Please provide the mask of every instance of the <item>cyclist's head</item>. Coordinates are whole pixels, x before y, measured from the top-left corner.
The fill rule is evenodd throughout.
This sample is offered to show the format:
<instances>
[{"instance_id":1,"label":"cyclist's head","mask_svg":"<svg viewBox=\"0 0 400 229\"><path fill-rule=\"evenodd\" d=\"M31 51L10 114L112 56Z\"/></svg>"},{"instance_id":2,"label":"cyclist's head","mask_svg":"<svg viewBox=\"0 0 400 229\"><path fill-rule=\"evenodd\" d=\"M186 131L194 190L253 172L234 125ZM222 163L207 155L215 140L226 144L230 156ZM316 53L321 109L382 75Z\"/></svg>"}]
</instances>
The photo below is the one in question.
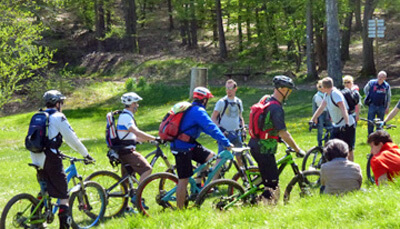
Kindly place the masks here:
<instances>
[{"instance_id":1,"label":"cyclist's head","mask_svg":"<svg viewBox=\"0 0 400 229\"><path fill-rule=\"evenodd\" d=\"M283 101L285 101L288 97L292 91L293 89L297 89L292 79L286 76L282 75L278 75L273 78L273 83L276 91L283 97Z\"/></svg>"},{"instance_id":2,"label":"cyclist's head","mask_svg":"<svg viewBox=\"0 0 400 229\"><path fill-rule=\"evenodd\" d=\"M330 89L333 88L334 82L333 84L333 79L329 77L324 77L326 78L322 79L322 87L326 89Z\"/></svg>"},{"instance_id":3,"label":"cyclist's head","mask_svg":"<svg viewBox=\"0 0 400 229\"><path fill-rule=\"evenodd\" d=\"M57 90L50 90L46 92L45 92L43 96L43 99L46 105L46 107L50 108L51 107L55 107L58 102L59 102L62 104L63 102L66 98L62 93Z\"/></svg>"},{"instance_id":4,"label":"cyclist's head","mask_svg":"<svg viewBox=\"0 0 400 229\"><path fill-rule=\"evenodd\" d=\"M389 133L383 130L379 130L372 133L368 136L368 144L374 143L372 144L377 145L380 143L384 144L388 142L393 142Z\"/></svg>"},{"instance_id":5,"label":"cyclist's head","mask_svg":"<svg viewBox=\"0 0 400 229\"><path fill-rule=\"evenodd\" d=\"M345 158L348 156L349 150L348 144L342 140L338 139L332 139L327 142L323 150L324 155L327 160L330 161L336 158Z\"/></svg>"},{"instance_id":6,"label":"cyclist's head","mask_svg":"<svg viewBox=\"0 0 400 229\"><path fill-rule=\"evenodd\" d=\"M137 94L133 92L129 92L124 94L123 94L121 98L121 102L126 106L124 107L129 107L132 103L136 103L141 100L143 99Z\"/></svg>"},{"instance_id":7,"label":"cyclist's head","mask_svg":"<svg viewBox=\"0 0 400 229\"><path fill-rule=\"evenodd\" d=\"M196 100L202 100L211 98L215 97L212 94L207 88L203 87L196 87L193 92L193 99Z\"/></svg>"}]
</instances>

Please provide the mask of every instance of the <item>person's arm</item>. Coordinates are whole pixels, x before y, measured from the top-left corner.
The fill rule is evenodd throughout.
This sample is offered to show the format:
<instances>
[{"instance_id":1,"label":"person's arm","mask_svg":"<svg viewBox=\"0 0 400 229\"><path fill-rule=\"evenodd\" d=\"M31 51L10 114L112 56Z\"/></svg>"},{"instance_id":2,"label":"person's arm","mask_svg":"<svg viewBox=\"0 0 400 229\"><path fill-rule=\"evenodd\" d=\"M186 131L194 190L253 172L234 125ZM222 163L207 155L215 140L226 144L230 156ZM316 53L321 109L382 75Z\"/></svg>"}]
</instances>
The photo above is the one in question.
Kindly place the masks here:
<instances>
[{"instance_id":1,"label":"person's arm","mask_svg":"<svg viewBox=\"0 0 400 229\"><path fill-rule=\"evenodd\" d=\"M327 104L326 100L323 100L320 107L319 107L313 115L311 119L312 122L317 123L318 121L318 117L322 114L324 110L327 105Z\"/></svg>"},{"instance_id":2,"label":"person's arm","mask_svg":"<svg viewBox=\"0 0 400 229\"><path fill-rule=\"evenodd\" d=\"M387 106L385 112L387 114L388 114L390 106L391 96L391 91L390 84L388 89L386 101Z\"/></svg>"},{"instance_id":3,"label":"person's arm","mask_svg":"<svg viewBox=\"0 0 400 229\"><path fill-rule=\"evenodd\" d=\"M137 126L133 125L132 124L129 128L129 132L131 132L135 134L137 138L137 140L142 142L145 141L151 141L156 139L155 137L140 130Z\"/></svg>"},{"instance_id":4,"label":"person's arm","mask_svg":"<svg viewBox=\"0 0 400 229\"><path fill-rule=\"evenodd\" d=\"M211 117L212 121L217 125L218 125L218 121L217 120L220 113L218 110L214 110Z\"/></svg>"},{"instance_id":5,"label":"person's arm","mask_svg":"<svg viewBox=\"0 0 400 229\"><path fill-rule=\"evenodd\" d=\"M343 119L344 119L346 125L349 125L349 118L347 110L344 103L341 101L337 103L337 104L341 111Z\"/></svg>"},{"instance_id":6,"label":"person's arm","mask_svg":"<svg viewBox=\"0 0 400 229\"><path fill-rule=\"evenodd\" d=\"M358 104L355 106L355 110L356 118L355 116L356 121L359 121L360 108L360 104Z\"/></svg>"},{"instance_id":7,"label":"person's arm","mask_svg":"<svg viewBox=\"0 0 400 229\"><path fill-rule=\"evenodd\" d=\"M281 138L291 147L297 152L301 152L299 151L301 150L292 137L290 133L286 130L280 130L278 133Z\"/></svg>"},{"instance_id":8,"label":"person's arm","mask_svg":"<svg viewBox=\"0 0 400 229\"><path fill-rule=\"evenodd\" d=\"M363 90L364 90L364 94L367 96L369 92L370 88L370 80L365 86Z\"/></svg>"},{"instance_id":9,"label":"person's arm","mask_svg":"<svg viewBox=\"0 0 400 229\"><path fill-rule=\"evenodd\" d=\"M387 184L388 180L388 177L386 172L385 174L381 175L378 179L378 185L385 184L383 185Z\"/></svg>"},{"instance_id":10,"label":"person's arm","mask_svg":"<svg viewBox=\"0 0 400 229\"><path fill-rule=\"evenodd\" d=\"M79 139L67 120L65 116L64 115L59 123L58 121L58 129L66 143L74 150L80 153L83 157L87 157L89 154L87 149L82 143Z\"/></svg>"},{"instance_id":11,"label":"person's arm","mask_svg":"<svg viewBox=\"0 0 400 229\"><path fill-rule=\"evenodd\" d=\"M196 120L195 118L196 123L200 126L205 133L209 135L216 140L222 143L224 147L228 148L232 145L229 140L225 137L220 129L211 119L204 108L200 108L196 114Z\"/></svg>"},{"instance_id":12,"label":"person's arm","mask_svg":"<svg viewBox=\"0 0 400 229\"><path fill-rule=\"evenodd\" d=\"M387 123L388 122L396 116L400 109L396 106L396 107L392 109L392 110L386 118L385 117L384 123Z\"/></svg>"}]
</instances>

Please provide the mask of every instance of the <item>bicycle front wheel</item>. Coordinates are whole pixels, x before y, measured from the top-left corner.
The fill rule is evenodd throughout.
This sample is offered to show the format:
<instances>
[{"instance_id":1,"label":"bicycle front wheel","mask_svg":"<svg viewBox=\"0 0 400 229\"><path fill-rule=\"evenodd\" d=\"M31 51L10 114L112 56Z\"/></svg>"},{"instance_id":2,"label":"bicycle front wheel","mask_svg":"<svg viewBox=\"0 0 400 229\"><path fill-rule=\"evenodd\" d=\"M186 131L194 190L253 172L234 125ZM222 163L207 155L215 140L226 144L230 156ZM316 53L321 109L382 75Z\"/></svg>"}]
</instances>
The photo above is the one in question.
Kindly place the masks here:
<instances>
[{"instance_id":1,"label":"bicycle front wheel","mask_svg":"<svg viewBox=\"0 0 400 229\"><path fill-rule=\"evenodd\" d=\"M202 189L198 196L196 200L196 206L201 207L204 209L212 209L225 210L232 206L242 206L243 202L239 197L245 192L244 188L237 182L232 180L224 179L221 179L214 181L209 184Z\"/></svg>"},{"instance_id":2,"label":"bicycle front wheel","mask_svg":"<svg viewBox=\"0 0 400 229\"><path fill-rule=\"evenodd\" d=\"M323 156L321 147L316 146L307 151L307 152L303 160L302 165L302 171L309 170L320 170L321 166L325 161L325 160Z\"/></svg>"},{"instance_id":3,"label":"bicycle front wheel","mask_svg":"<svg viewBox=\"0 0 400 229\"><path fill-rule=\"evenodd\" d=\"M24 194L19 194L15 196L7 203L2 212L0 224L0 228L4 229L15 228L32 228L39 225L39 223L35 225L32 222L32 210L36 207L39 202L36 198L29 194L23 193ZM40 221L40 219L36 219L36 221ZM45 221L43 220L42 224Z\"/></svg>"},{"instance_id":4,"label":"bicycle front wheel","mask_svg":"<svg viewBox=\"0 0 400 229\"><path fill-rule=\"evenodd\" d=\"M148 177L141 182L137 190L136 197L136 205L140 212L148 216L154 215L166 210L167 209L176 209L176 194L175 190L178 183L178 177L170 173L163 172L154 174Z\"/></svg>"},{"instance_id":5,"label":"bicycle front wheel","mask_svg":"<svg viewBox=\"0 0 400 229\"><path fill-rule=\"evenodd\" d=\"M368 159L366 167L366 171L367 179L373 184L375 184L375 178L372 172L371 167L371 160L373 155L372 154L368 154Z\"/></svg>"},{"instance_id":6,"label":"bicycle front wheel","mask_svg":"<svg viewBox=\"0 0 400 229\"><path fill-rule=\"evenodd\" d=\"M305 171L300 174L296 175L289 183L286 188L284 195L284 203L286 204L290 201L309 196L314 196L319 195L320 191L321 184L320 183L320 171L316 170L313 170L309 171Z\"/></svg>"},{"instance_id":7,"label":"bicycle front wheel","mask_svg":"<svg viewBox=\"0 0 400 229\"><path fill-rule=\"evenodd\" d=\"M91 181L85 181L83 189L81 186L78 191L72 192L69 200L69 204L71 213L72 221L72 228L88 228L92 227L98 223L103 218L105 211L106 205L106 195L101 185L95 182Z\"/></svg>"},{"instance_id":8,"label":"bicycle front wheel","mask_svg":"<svg viewBox=\"0 0 400 229\"><path fill-rule=\"evenodd\" d=\"M108 171L97 171L88 176L84 181L94 181L100 184L105 189L107 200L107 207L106 211L104 215L105 218L111 218L123 214L125 210L128 205L129 195L128 188L126 183L121 183L117 185L121 178L120 176L112 172ZM136 184L135 188L139 185Z\"/></svg>"}]
</instances>

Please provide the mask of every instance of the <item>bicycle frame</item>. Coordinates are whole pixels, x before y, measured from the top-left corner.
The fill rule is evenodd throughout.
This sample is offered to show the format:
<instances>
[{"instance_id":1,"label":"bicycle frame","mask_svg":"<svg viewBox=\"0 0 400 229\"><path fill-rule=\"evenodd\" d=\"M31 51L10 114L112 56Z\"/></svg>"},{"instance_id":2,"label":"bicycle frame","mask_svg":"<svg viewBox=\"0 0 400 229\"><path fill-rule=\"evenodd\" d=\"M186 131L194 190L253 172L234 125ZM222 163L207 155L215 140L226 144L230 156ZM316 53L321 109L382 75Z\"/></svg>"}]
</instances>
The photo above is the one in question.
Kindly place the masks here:
<instances>
[{"instance_id":1,"label":"bicycle frame","mask_svg":"<svg viewBox=\"0 0 400 229\"><path fill-rule=\"evenodd\" d=\"M218 160L216 159L221 159L219 163L216 166L208 175L208 177L204 185L205 186L210 183L215 175L221 168L226 161L234 159L233 158L233 156L230 151L225 150L220 153L220 154L215 156L204 164L202 164L194 170L193 174L196 174L200 172L206 167L211 165L213 161ZM189 178L190 189L190 193L193 194L198 194L201 190L201 188L197 187L195 179L194 180L193 176ZM167 202L167 201L176 200L176 198L172 196L176 193L177 186L175 186L175 187L166 193L166 195L160 200Z\"/></svg>"}]
</instances>

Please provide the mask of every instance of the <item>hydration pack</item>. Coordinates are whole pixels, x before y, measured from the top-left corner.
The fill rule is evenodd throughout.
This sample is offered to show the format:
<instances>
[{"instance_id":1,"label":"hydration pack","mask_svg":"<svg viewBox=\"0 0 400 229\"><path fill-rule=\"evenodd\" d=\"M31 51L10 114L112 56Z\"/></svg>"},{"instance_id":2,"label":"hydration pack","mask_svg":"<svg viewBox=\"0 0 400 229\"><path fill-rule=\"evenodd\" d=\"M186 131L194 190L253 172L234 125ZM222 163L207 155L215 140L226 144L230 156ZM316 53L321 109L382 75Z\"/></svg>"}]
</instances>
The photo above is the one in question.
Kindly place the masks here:
<instances>
[{"instance_id":1,"label":"hydration pack","mask_svg":"<svg viewBox=\"0 0 400 229\"><path fill-rule=\"evenodd\" d=\"M360 100L360 96L358 92L355 90L351 90L347 88L345 88L340 91L343 95L349 107L348 112L348 114L352 114L355 112L355 108L357 104L358 104ZM332 103L336 106L338 107L338 105L336 104L331 96Z\"/></svg>"},{"instance_id":2,"label":"hydration pack","mask_svg":"<svg viewBox=\"0 0 400 229\"><path fill-rule=\"evenodd\" d=\"M159 135L162 140L169 141L173 141L176 139L178 139L185 142L193 142L194 140L193 138L188 135L182 132L184 132L185 131L180 131L180 127L181 123L185 116L187 112L192 106L192 104L188 102L182 102L175 104L171 109L164 117L160 125L159 130Z\"/></svg>"},{"instance_id":3,"label":"hydration pack","mask_svg":"<svg viewBox=\"0 0 400 229\"><path fill-rule=\"evenodd\" d=\"M49 116L54 113L55 113L55 111L49 112L40 110L40 111L33 115L30 122L28 130L28 133L25 139L25 145L26 149L34 153L39 153L43 152L46 148L49 141L48 142L48 138Z\"/></svg>"},{"instance_id":4,"label":"hydration pack","mask_svg":"<svg viewBox=\"0 0 400 229\"><path fill-rule=\"evenodd\" d=\"M259 102L251 106L250 110L249 125L249 133L252 138L257 139L267 139L271 138L278 139L278 136L270 136L268 133L274 128L264 129L265 120L267 116L266 108L270 106L271 104L275 104L280 105L280 103L279 102L275 100L267 101L270 97L271 96L264 96Z\"/></svg>"},{"instance_id":5,"label":"hydration pack","mask_svg":"<svg viewBox=\"0 0 400 229\"><path fill-rule=\"evenodd\" d=\"M123 138L119 138L117 131L116 122L115 123L116 118L115 117L116 115L120 115L122 113L128 113L119 110L115 110L117 111L108 112L106 116L107 123L106 128L105 134L105 138L107 145L110 149L119 150L128 145L136 145L136 142L132 140L133 141L124 141L124 139L129 135L129 131Z\"/></svg>"}]
</instances>

